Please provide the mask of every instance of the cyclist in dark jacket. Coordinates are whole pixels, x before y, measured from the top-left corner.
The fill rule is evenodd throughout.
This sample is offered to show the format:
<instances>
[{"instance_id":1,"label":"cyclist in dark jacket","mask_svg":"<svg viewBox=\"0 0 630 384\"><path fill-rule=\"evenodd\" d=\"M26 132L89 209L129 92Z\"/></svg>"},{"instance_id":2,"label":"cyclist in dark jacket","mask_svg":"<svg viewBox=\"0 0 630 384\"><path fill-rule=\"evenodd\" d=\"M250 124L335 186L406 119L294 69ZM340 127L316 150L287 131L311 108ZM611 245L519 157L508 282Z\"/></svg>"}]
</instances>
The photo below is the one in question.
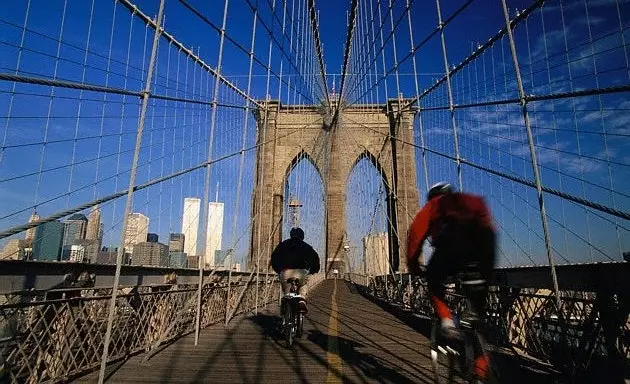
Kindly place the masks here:
<instances>
[{"instance_id":1,"label":"cyclist in dark jacket","mask_svg":"<svg viewBox=\"0 0 630 384\"><path fill-rule=\"evenodd\" d=\"M301 296L306 296L306 277L309 273L312 274L319 272L320 268L319 256L315 250L308 244L304 240L304 231L300 228L293 228L290 232L290 238L280 243L273 251L271 257L271 266L275 272L279 274L283 290L285 294L289 293L291 286L287 281L291 278L298 278L299 292ZM306 301L302 300L300 305L303 312L306 312Z\"/></svg>"}]
</instances>

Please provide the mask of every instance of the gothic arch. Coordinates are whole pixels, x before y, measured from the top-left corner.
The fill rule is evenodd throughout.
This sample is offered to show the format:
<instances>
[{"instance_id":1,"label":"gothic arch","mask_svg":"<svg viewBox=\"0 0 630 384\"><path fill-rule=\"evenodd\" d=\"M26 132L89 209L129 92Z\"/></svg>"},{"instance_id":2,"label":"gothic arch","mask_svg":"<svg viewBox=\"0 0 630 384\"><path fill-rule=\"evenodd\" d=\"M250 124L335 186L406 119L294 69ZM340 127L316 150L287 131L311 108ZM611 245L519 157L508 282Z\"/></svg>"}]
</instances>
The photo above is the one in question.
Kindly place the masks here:
<instances>
[{"instance_id":1,"label":"gothic arch","mask_svg":"<svg viewBox=\"0 0 630 384\"><path fill-rule=\"evenodd\" d=\"M252 232L250 254L251 266L258 255L265 257L281 239L275 229L282 218L283 198L287 177L300 161L306 159L315 167L323 183L325 196L326 256L326 270L335 269L344 270L343 246L345 227L345 194L349 175L359 161L367 159L382 177L387 190L388 216L392 223L392 228L402 228L396 213L403 207L403 211L415 212L418 204L415 165L400 167L406 159L414 159L413 134L413 108L401 109L410 99L390 99L386 105L352 106L343 109L329 128L323 126L321 110L316 106L284 106L273 100L263 101L264 113L257 115L258 130L258 142L269 144L258 147L256 155L257 172L252 205L253 226L258 229ZM393 244L392 255L398 255L398 245L406 245L406 230L398 231L397 244ZM405 259L400 259L400 271L406 271ZM403 145L393 139L388 139L392 136L412 145Z\"/></svg>"},{"instance_id":2,"label":"gothic arch","mask_svg":"<svg viewBox=\"0 0 630 384\"><path fill-rule=\"evenodd\" d=\"M316 170L322 185L325 185L323 177L321 172L317 164L308 152L301 148L299 152L294 156L287 166L283 177L282 188L283 192L286 187L289 176L293 170L301 162L299 161L305 160L309 162Z\"/></svg>"},{"instance_id":3,"label":"gothic arch","mask_svg":"<svg viewBox=\"0 0 630 384\"><path fill-rule=\"evenodd\" d=\"M368 149L364 149L356 158L351 166L347 175L345 185L347 189L350 176L355 168L361 161L365 159L369 161L373 165L377 172L381 177L387 193L388 195L391 188L387 173L381 164L378 158L371 153Z\"/></svg>"}]
</instances>

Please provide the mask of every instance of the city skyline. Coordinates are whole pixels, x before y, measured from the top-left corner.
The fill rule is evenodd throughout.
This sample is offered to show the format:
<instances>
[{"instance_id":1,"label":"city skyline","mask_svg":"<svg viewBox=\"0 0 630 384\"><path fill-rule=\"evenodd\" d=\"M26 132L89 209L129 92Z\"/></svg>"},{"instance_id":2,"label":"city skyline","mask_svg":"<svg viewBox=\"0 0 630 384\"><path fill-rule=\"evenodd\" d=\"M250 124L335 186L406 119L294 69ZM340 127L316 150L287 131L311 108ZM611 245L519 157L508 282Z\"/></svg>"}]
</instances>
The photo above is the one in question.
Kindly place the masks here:
<instances>
[{"instance_id":1,"label":"city skyline","mask_svg":"<svg viewBox=\"0 0 630 384\"><path fill-rule=\"evenodd\" d=\"M44 249L51 250L44 259L48 260L95 263L108 257L99 257L103 253L111 253L111 249L118 249L116 246L103 247L103 232L104 224L101 220L102 215L98 204L91 208L87 216L83 213L72 214L64 221L57 220L50 222L55 229L54 233L43 224L26 232L26 234L35 233L41 228L38 240L34 239L8 239L0 253L3 259L36 259L31 250L34 243L45 243ZM134 248L138 245L146 243L158 243L159 234L149 232L151 221L145 214L138 212L130 212L127 227L123 242L126 257L122 264L127 260L133 265L156 265L189 268L196 263L191 263L190 257L200 257L200 255L189 255L184 249L197 249L195 242L187 243L185 233L172 232L168 234L168 245L160 243L160 257L153 257L152 250L143 250L147 247L142 245L140 260L134 257ZM213 268L216 264L215 260L222 247L222 235L224 204L220 202L210 202L207 226L207 237L204 267ZM200 198L189 197L184 199L185 210L182 219L182 228L188 230L193 238L198 237L199 213ZM61 244L56 257L51 243L56 241L58 236L61 236ZM34 210L30 220L35 221L42 217ZM42 253L41 246L36 246L38 258ZM56 229L61 224L62 231ZM148 252L149 256L144 255Z\"/></svg>"}]
</instances>

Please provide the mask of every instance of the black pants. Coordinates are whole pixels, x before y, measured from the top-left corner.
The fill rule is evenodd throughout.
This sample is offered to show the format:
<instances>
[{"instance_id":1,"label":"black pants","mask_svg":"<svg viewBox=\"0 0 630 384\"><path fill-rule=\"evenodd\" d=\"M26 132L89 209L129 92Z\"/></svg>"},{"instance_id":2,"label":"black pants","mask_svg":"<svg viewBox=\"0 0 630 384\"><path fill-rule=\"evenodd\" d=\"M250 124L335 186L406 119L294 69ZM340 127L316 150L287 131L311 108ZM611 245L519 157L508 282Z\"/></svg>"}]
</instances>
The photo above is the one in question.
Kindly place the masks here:
<instances>
[{"instance_id":1,"label":"black pants","mask_svg":"<svg viewBox=\"0 0 630 384\"><path fill-rule=\"evenodd\" d=\"M471 303L473 311L479 316L483 316L485 312L487 291L495 264L496 254L495 248L496 242L494 231L489 228L483 228L473 232L464 234L460 238L444 242L437 247L427 266L427 280L429 293L445 303L445 283L448 278L463 272L465 280L483 280L483 283L466 285L463 293Z\"/></svg>"}]
</instances>

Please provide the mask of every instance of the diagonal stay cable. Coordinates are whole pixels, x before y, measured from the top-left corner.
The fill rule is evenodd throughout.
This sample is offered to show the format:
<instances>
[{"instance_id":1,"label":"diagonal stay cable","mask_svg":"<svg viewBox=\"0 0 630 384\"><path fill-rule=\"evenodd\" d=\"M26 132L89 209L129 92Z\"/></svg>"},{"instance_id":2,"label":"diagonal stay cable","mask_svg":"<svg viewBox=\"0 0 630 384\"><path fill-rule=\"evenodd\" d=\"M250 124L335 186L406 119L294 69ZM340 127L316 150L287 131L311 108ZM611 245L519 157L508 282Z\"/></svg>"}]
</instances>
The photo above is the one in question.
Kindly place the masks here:
<instances>
[{"instance_id":1,"label":"diagonal stay cable","mask_svg":"<svg viewBox=\"0 0 630 384\"><path fill-rule=\"evenodd\" d=\"M262 105L250 95L249 95L228 80L215 69L200 58L191 50L187 48L173 36L161 27L161 36L162 36L171 44L172 44L176 47L213 76L219 79L222 83L242 97L248 100L261 109ZM149 26L154 29L157 28L157 22L139 10L139 8L128 0L117 0L123 5L131 11L133 15L135 15L145 22Z\"/></svg>"},{"instance_id":2,"label":"diagonal stay cable","mask_svg":"<svg viewBox=\"0 0 630 384\"><path fill-rule=\"evenodd\" d=\"M352 0L347 32L346 41L343 60L339 94L342 101L344 97L344 90L346 79L348 64L349 59L351 54L351 48L353 35L356 23L357 10L358 6L358 0ZM335 114L338 114L339 107L338 106Z\"/></svg>"},{"instance_id":3,"label":"diagonal stay cable","mask_svg":"<svg viewBox=\"0 0 630 384\"><path fill-rule=\"evenodd\" d=\"M630 212L623 211L609 207L605 205L593 202L589 200L572 195L565 192L543 186L542 189L545 192L587 207L630 221ZM534 182L517 176L495 170L475 163L462 158L461 163L478 169L510 180L531 187L535 188L536 186ZM424 147L418 145L396 137L392 137L397 141L448 159L455 160L455 157ZM361 125L367 129L382 135L385 134L358 122L356 123Z\"/></svg>"},{"instance_id":4,"label":"diagonal stay cable","mask_svg":"<svg viewBox=\"0 0 630 384\"><path fill-rule=\"evenodd\" d=\"M0 239L5 238L38 226L78 212L94 206L100 204L122 197L128 193L128 188L110 195L61 211L49 216L36 221L10 228L0 232ZM270 143L277 139L277 137L240 150L227 154L215 159L208 161L199 164L162 177L150 180L143 184L134 186L133 192L145 189L149 187L205 167L236 156L242 153L248 152L262 146ZM312 122L296 129L279 138L285 138L313 125L317 126L321 121L322 117Z\"/></svg>"},{"instance_id":5,"label":"diagonal stay cable","mask_svg":"<svg viewBox=\"0 0 630 384\"><path fill-rule=\"evenodd\" d=\"M461 63L457 65L447 74L452 77L473 61L508 33L507 27L503 27L497 34L492 37L485 43L481 45L470 55L464 59ZM517 14L517 16L509 22L510 28L513 29L521 22L536 10L544 6L545 0L535 0L533 4L521 12ZM445 75L419 95L413 98L405 105L400 110L404 110L409 108L437 88L442 84L447 81L447 75Z\"/></svg>"},{"instance_id":6,"label":"diagonal stay cable","mask_svg":"<svg viewBox=\"0 0 630 384\"><path fill-rule=\"evenodd\" d=\"M314 0L309 0L308 4L311 26L314 39L317 56L320 69L321 80L323 84L325 95L326 100L326 104L330 107L330 102L329 91L327 86L325 66L323 58L323 52L320 37L317 17L314 4Z\"/></svg>"}]
</instances>

